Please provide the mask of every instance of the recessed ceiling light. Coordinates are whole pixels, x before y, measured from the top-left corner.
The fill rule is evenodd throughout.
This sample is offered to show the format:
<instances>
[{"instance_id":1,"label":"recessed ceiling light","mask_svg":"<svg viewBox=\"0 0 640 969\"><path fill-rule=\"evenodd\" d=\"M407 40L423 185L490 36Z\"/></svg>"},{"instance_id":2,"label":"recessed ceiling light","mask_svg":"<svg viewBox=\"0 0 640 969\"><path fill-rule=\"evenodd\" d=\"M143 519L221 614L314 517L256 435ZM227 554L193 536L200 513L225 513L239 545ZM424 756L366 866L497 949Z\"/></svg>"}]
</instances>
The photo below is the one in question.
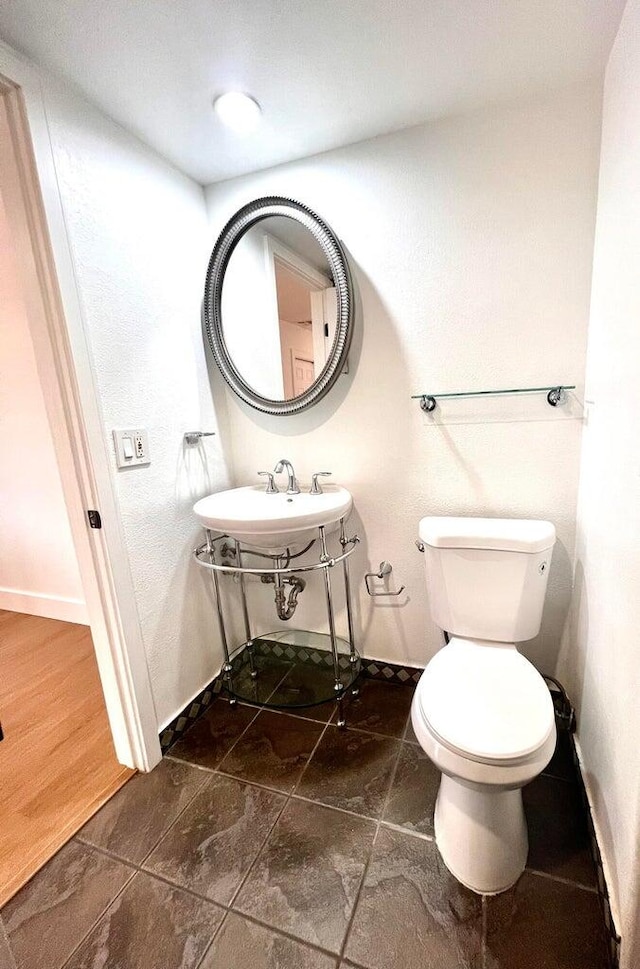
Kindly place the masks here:
<instances>
[{"instance_id":1,"label":"recessed ceiling light","mask_svg":"<svg viewBox=\"0 0 640 969\"><path fill-rule=\"evenodd\" d=\"M261 108L257 101L248 95L240 92L228 92L214 99L214 108L221 121L230 128L239 133L248 133L258 125L261 115Z\"/></svg>"}]
</instances>

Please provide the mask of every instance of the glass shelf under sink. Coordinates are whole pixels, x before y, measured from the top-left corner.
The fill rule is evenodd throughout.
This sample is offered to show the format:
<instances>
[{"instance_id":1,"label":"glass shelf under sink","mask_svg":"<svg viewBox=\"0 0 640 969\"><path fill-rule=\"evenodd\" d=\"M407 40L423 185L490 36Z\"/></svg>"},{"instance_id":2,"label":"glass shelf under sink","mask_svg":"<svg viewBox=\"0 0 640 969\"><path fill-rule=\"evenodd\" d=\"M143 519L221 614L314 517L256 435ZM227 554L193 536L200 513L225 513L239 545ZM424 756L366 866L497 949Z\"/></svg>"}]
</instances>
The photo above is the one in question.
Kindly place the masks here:
<instances>
[{"instance_id":1,"label":"glass shelf under sink","mask_svg":"<svg viewBox=\"0 0 640 969\"><path fill-rule=\"evenodd\" d=\"M329 634L293 629L286 629L254 637L251 648L245 642L234 654L231 660L232 671L223 679L224 687L231 696L242 701L274 708L304 708L335 700L352 687L360 672L361 660L357 652L352 655L348 641L336 636L342 690L335 690L334 664ZM252 650L255 676L251 676L250 649Z\"/></svg>"}]
</instances>

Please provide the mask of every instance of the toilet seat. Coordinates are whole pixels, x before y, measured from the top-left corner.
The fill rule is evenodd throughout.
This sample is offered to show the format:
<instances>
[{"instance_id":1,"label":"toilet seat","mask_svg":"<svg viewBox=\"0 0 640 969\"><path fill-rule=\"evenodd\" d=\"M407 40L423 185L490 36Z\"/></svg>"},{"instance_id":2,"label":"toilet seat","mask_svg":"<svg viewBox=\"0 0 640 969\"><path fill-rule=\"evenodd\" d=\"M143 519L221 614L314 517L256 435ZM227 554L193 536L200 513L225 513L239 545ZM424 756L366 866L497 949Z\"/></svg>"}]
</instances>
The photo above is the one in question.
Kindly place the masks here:
<instances>
[{"instance_id":1,"label":"toilet seat","mask_svg":"<svg viewBox=\"0 0 640 969\"><path fill-rule=\"evenodd\" d=\"M454 754L477 763L504 767L523 764L536 756L555 734L554 710L549 691L542 677L533 666L513 645L459 638L453 638L430 661L417 686L415 699L425 725L436 741Z\"/></svg>"}]
</instances>

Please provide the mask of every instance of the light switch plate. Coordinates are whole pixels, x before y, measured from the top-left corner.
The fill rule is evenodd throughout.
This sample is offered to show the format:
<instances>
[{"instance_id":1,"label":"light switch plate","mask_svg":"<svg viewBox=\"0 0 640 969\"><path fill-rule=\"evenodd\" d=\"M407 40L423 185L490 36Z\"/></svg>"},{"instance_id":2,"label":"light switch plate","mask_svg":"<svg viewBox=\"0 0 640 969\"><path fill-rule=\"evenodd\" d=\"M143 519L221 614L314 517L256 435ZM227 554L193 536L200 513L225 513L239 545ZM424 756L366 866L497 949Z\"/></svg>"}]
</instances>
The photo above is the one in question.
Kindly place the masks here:
<instances>
[{"instance_id":1,"label":"light switch plate","mask_svg":"<svg viewBox=\"0 0 640 969\"><path fill-rule=\"evenodd\" d=\"M113 429L113 436L116 458L118 468L146 465L150 464L148 437L146 430L141 428L133 429Z\"/></svg>"}]
</instances>

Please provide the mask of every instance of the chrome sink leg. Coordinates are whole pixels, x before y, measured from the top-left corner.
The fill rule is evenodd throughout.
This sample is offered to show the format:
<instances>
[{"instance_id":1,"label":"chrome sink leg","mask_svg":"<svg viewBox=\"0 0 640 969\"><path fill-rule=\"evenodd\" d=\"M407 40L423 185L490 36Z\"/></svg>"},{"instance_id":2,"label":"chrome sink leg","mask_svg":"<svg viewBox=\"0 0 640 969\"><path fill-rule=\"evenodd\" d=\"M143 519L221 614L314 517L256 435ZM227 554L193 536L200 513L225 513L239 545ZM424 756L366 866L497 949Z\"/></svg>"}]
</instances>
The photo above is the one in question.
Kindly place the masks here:
<instances>
[{"instance_id":1,"label":"chrome sink leg","mask_svg":"<svg viewBox=\"0 0 640 969\"><path fill-rule=\"evenodd\" d=\"M342 695L344 688L341 680L338 647L335 629L335 624L329 568L323 569L327 610L330 640L333 661L334 679L334 688L338 709L338 725L343 727L345 723L342 699ZM321 546L321 561L328 561L330 557L327 551L325 527L319 525L319 530Z\"/></svg>"},{"instance_id":2,"label":"chrome sink leg","mask_svg":"<svg viewBox=\"0 0 640 969\"><path fill-rule=\"evenodd\" d=\"M232 666L230 660L227 637L222 609L220 592L219 579L217 571L211 570L213 582L217 611L220 635L224 653L225 661L223 667L223 680L227 680L229 692L232 693ZM214 544L211 531L207 528L206 532L207 538L207 549L212 563L214 559ZM232 698L231 702L235 704L235 700Z\"/></svg>"},{"instance_id":3,"label":"chrome sink leg","mask_svg":"<svg viewBox=\"0 0 640 969\"><path fill-rule=\"evenodd\" d=\"M344 558L342 563L346 605L350 653L350 663L355 664L358 660L355 649L355 642L351 603L351 594L349 568L348 559ZM345 531L344 519L340 519L340 543L343 550L348 543Z\"/></svg>"},{"instance_id":4,"label":"chrome sink leg","mask_svg":"<svg viewBox=\"0 0 640 969\"><path fill-rule=\"evenodd\" d=\"M342 563L348 628L350 651L350 663L353 670L358 661L358 657L355 647L355 639L353 622L350 580L348 559L343 559ZM344 551L348 542L345 531L344 519L340 519L340 543ZM352 685L351 691L351 697L356 698L359 694L360 690L358 686Z\"/></svg>"},{"instance_id":5,"label":"chrome sink leg","mask_svg":"<svg viewBox=\"0 0 640 969\"><path fill-rule=\"evenodd\" d=\"M244 573L240 572L240 583L241 599L245 630L246 644L249 659L250 675L252 679L256 679L258 675L255 665L254 654L254 646L251 634L246 595L245 582L245 578ZM235 543L236 559L237 565L242 569L242 555L240 543L236 539Z\"/></svg>"}]
</instances>

